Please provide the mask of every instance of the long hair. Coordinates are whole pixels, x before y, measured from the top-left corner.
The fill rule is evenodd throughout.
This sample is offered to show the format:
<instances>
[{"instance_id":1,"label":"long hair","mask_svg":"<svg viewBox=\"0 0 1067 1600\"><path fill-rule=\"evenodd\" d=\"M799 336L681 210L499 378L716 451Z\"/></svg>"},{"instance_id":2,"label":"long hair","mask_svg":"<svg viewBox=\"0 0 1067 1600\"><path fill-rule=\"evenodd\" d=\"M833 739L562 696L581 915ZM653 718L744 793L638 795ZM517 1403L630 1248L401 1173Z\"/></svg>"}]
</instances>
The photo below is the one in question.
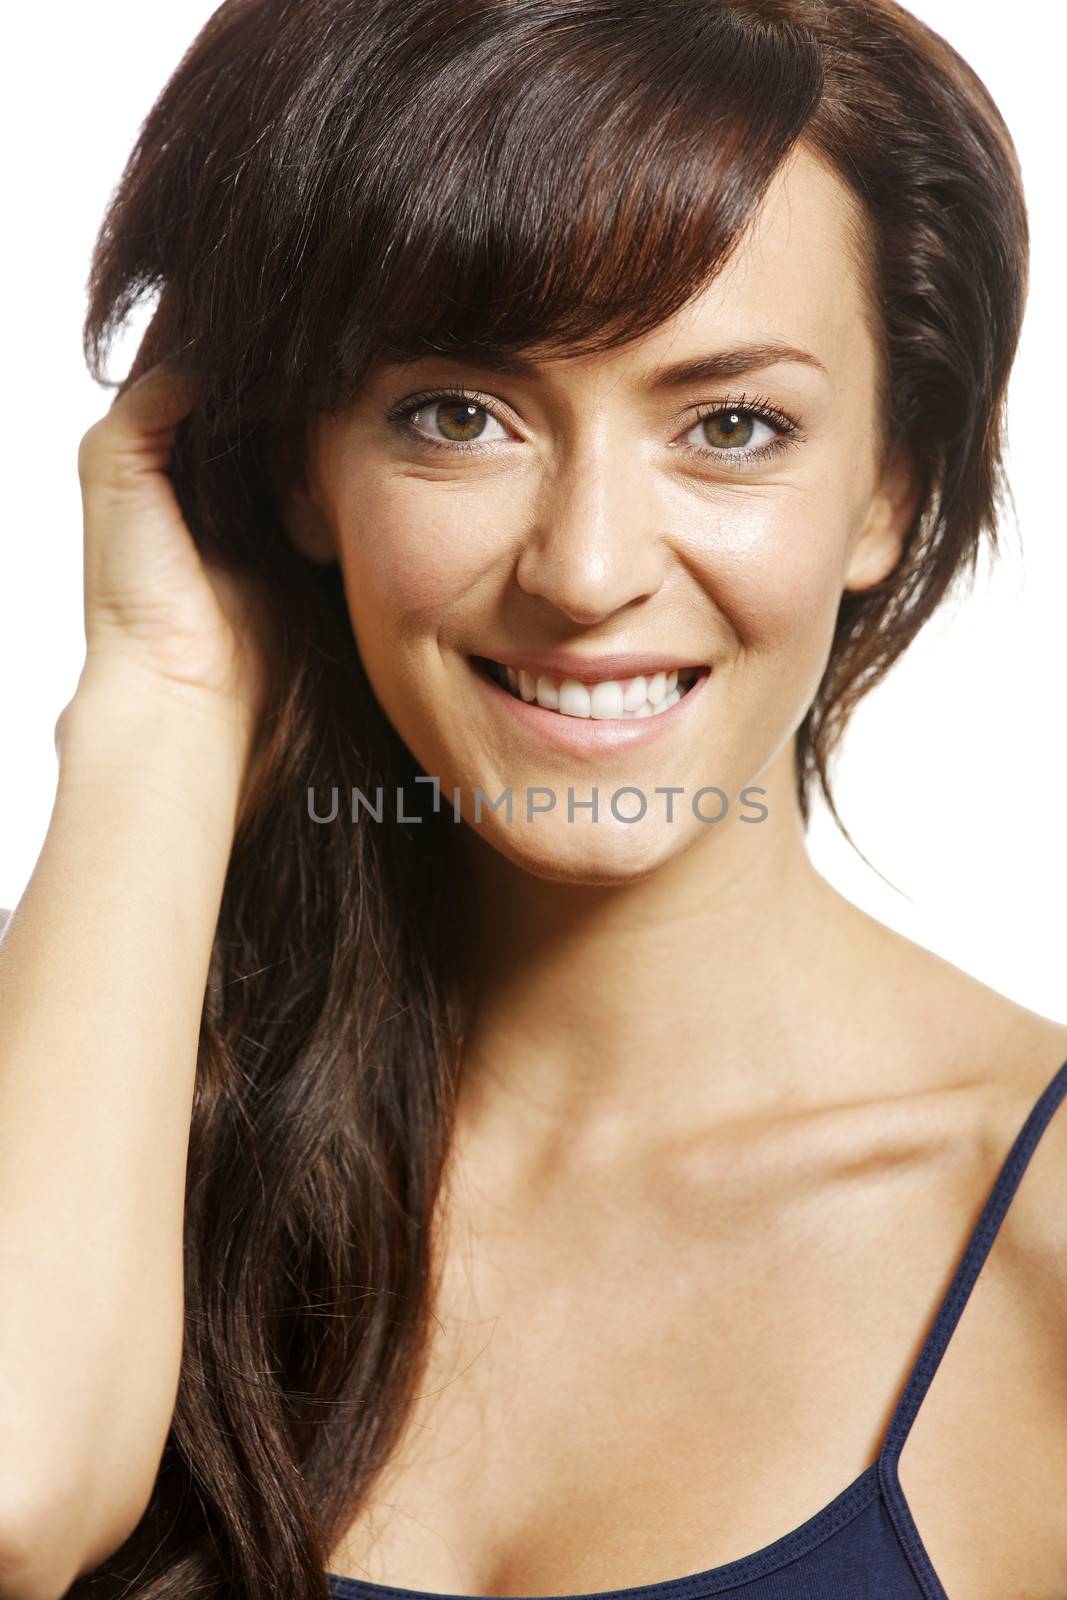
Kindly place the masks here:
<instances>
[{"instance_id":1,"label":"long hair","mask_svg":"<svg viewBox=\"0 0 1067 1600\"><path fill-rule=\"evenodd\" d=\"M327 1555L365 1499L408 1414L425 1356L435 1274L433 1223L447 1163L464 1022L457 947L473 916L451 820L427 807L416 825L316 827L303 804L309 785L411 794L416 764L375 701L355 646L338 569L304 561L285 536L278 480L299 467L307 422L352 398L375 363L442 351L587 353L650 331L702 288L725 261L782 162L800 142L833 165L862 205L855 252L882 367L879 417L885 444L907 442L921 478L921 499L896 570L871 590L843 595L825 678L796 736L796 792L805 823L816 784L834 812L828 766L853 708L899 656L996 529L1003 492L1003 406L1026 296L1028 227L1014 147L988 92L949 44L888 0L226 0L196 39L149 113L109 207L92 262L85 340L90 369L103 382L111 340L142 300L158 302L132 373L165 356L200 374L203 400L177 430L172 476L193 536L205 553L263 575L278 625L263 756L239 816L205 993L190 1135L185 1220L185 1335L176 1407L150 1503L124 1545L70 1591L76 1600L323 1597Z\"/></svg>"}]
</instances>

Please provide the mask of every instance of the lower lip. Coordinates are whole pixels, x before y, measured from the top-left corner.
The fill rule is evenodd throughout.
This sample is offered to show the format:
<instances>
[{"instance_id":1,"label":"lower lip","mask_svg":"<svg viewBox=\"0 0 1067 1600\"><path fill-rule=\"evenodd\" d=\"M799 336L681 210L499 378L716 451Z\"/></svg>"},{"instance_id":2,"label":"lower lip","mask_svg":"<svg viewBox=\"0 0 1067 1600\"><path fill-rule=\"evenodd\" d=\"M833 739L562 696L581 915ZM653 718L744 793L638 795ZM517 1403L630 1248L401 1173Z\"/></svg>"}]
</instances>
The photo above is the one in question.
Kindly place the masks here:
<instances>
[{"instance_id":1,"label":"lower lip","mask_svg":"<svg viewBox=\"0 0 1067 1600\"><path fill-rule=\"evenodd\" d=\"M632 749L652 742L678 727L691 704L700 694L711 675L710 667L692 685L683 697L666 711L642 718L614 719L580 718L545 709L534 702L526 702L499 685L474 658L467 658L474 675L498 706L543 743L565 752L583 754Z\"/></svg>"}]
</instances>

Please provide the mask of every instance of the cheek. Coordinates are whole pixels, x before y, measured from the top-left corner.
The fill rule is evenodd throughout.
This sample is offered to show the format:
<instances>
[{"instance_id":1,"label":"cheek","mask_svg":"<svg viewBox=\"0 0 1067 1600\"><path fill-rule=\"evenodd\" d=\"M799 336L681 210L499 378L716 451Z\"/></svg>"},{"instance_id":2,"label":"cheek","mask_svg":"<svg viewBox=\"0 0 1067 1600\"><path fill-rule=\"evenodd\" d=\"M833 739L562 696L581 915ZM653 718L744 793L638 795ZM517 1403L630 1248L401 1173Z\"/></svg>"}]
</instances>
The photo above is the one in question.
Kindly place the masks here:
<instances>
[{"instance_id":1,"label":"cheek","mask_svg":"<svg viewBox=\"0 0 1067 1600\"><path fill-rule=\"evenodd\" d=\"M394 642L432 632L458 608L484 575L491 560L493 540L485 533L486 518L476 516L470 501L447 484L400 480L384 485L364 481L344 498L339 519L340 556L354 629L360 642L375 635L389 636Z\"/></svg>"},{"instance_id":2,"label":"cheek","mask_svg":"<svg viewBox=\"0 0 1067 1600\"><path fill-rule=\"evenodd\" d=\"M848 511L845 504L791 490L758 500L748 499L719 521L713 542L707 546L703 582L727 623L734 642L747 656L808 655L828 647L841 596L844 554L847 544Z\"/></svg>"}]
</instances>

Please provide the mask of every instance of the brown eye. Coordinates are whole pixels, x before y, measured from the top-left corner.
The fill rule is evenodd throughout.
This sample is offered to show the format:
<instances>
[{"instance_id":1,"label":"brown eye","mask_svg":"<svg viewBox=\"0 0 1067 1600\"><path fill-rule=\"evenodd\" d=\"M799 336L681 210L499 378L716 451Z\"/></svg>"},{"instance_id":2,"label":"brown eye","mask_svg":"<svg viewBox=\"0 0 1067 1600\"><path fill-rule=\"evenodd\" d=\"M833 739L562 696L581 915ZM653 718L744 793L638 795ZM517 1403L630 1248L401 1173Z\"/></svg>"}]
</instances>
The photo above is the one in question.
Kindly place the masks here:
<instances>
[{"instance_id":1,"label":"brown eye","mask_svg":"<svg viewBox=\"0 0 1067 1600\"><path fill-rule=\"evenodd\" d=\"M797 424L763 405L728 402L701 417L689 428L686 445L709 460L736 467L746 467L767 461L791 444L797 433Z\"/></svg>"},{"instance_id":2,"label":"brown eye","mask_svg":"<svg viewBox=\"0 0 1067 1600\"><path fill-rule=\"evenodd\" d=\"M387 420L400 428L419 443L445 450L481 447L492 442L506 442L511 436L487 404L477 401L472 394L442 392L426 394L401 403L389 412Z\"/></svg>"},{"instance_id":3,"label":"brown eye","mask_svg":"<svg viewBox=\"0 0 1067 1600\"><path fill-rule=\"evenodd\" d=\"M471 442L479 438L486 429L487 413L484 407L466 400L447 400L437 402L414 413L411 419L416 425L422 425L424 409L427 422L449 441L459 443Z\"/></svg>"},{"instance_id":4,"label":"brown eye","mask_svg":"<svg viewBox=\"0 0 1067 1600\"><path fill-rule=\"evenodd\" d=\"M707 442L717 448L744 447L749 444L753 434L756 420L751 414L732 409L726 409L704 417L701 424Z\"/></svg>"}]
</instances>

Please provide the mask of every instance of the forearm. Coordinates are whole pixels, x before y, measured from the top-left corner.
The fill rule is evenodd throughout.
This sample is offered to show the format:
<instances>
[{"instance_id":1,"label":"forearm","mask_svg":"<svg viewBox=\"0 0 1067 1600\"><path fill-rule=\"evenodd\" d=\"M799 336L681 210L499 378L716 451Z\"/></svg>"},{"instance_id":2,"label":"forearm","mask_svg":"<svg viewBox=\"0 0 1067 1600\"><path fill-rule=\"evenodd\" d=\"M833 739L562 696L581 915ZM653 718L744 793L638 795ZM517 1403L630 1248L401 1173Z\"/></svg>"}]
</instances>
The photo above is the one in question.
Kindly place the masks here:
<instances>
[{"instance_id":1,"label":"forearm","mask_svg":"<svg viewBox=\"0 0 1067 1600\"><path fill-rule=\"evenodd\" d=\"M203 994L232 837L241 766L224 731L210 720L135 699L105 719L75 698L62 720L60 772L52 818L38 863L0 945L0 1440L0 1528L5 1502L21 1508L31 1527L36 1506L52 1534L71 1539L70 1560L99 1559L135 1524L151 1490L173 1411L181 1356L183 1207L191 1105ZM64 1527L62 1506L85 1525Z\"/></svg>"}]
</instances>

